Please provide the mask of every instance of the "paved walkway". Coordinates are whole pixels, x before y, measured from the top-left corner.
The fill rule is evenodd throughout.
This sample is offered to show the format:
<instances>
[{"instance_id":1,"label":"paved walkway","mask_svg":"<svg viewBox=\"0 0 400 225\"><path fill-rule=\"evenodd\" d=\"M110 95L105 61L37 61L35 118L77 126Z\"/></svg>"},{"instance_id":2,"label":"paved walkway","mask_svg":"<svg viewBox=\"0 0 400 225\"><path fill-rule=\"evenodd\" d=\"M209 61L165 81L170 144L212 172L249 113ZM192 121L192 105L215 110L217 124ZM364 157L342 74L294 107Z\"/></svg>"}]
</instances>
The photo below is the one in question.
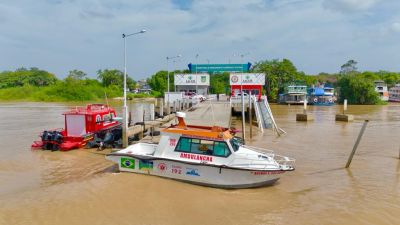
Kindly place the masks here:
<instances>
[{"instance_id":1,"label":"paved walkway","mask_svg":"<svg viewBox=\"0 0 400 225\"><path fill-rule=\"evenodd\" d=\"M229 102L224 99L220 101L213 100L211 101L208 100L202 103L195 107L195 110L186 112L186 116L185 120L188 125L196 125L211 126L215 125L223 127L229 127L230 125L231 110L230 107Z\"/></svg>"}]
</instances>

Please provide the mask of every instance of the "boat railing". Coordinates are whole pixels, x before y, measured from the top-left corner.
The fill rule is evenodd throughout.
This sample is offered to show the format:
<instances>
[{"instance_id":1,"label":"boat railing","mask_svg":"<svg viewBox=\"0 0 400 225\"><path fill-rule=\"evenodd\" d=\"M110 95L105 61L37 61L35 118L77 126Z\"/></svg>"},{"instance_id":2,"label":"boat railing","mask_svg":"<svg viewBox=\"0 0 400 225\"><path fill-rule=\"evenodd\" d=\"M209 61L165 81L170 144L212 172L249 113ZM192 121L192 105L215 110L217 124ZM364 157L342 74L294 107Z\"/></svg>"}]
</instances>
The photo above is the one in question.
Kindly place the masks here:
<instances>
[{"instance_id":1,"label":"boat railing","mask_svg":"<svg viewBox=\"0 0 400 225\"><path fill-rule=\"evenodd\" d=\"M265 158L262 158L262 155L265 155L272 158L272 159L282 167L287 168L294 168L295 164L295 159L289 157L276 154L275 154L273 150L251 146L248 146L244 145L241 147L244 147L253 151L255 151L255 153L236 153L236 157L231 161L231 164L236 164L236 165L240 164L245 165L257 165L262 167L260 168L267 168L269 164L265 164ZM235 161L241 162L239 163L235 163ZM261 156L260 158L260 154L262 154Z\"/></svg>"},{"instance_id":2,"label":"boat railing","mask_svg":"<svg viewBox=\"0 0 400 225\"><path fill-rule=\"evenodd\" d=\"M276 168L277 164L279 165L281 169L287 170L289 169L293 169L295 165L295 159L284 156L274 154L270 155L266 155L271 157L274 161L268 161L264 158L257 154L247 153L238 153L235 158L233 158L229 164L230 165L240 166L245 167L249 167L250 165L259 169L263 169Z\"/></svg>"},{"instance_id":3,"label":"boat railing","mask_svg":"<svg viewBox=\"0 0 400 225\"><path fill-rule=\"evenodd\" d=\"M282 166L285 166L290 168L294 168L295 164L295 161L297 161L293 158L288 157L280 155L274 155L274 160L279 164Z\"/></svg>"},{"instance_id":4,"label":"boat railing","mask_svg":"<svg viewBox=\"0 0 400 225\"><path fill-rule=\"evenodd\" d=\"M248 149L249 149L261 154L274 154L274 151L272 150L267 149L259 147L244 145L241 146Z\"/></svg>"}]
</instances>

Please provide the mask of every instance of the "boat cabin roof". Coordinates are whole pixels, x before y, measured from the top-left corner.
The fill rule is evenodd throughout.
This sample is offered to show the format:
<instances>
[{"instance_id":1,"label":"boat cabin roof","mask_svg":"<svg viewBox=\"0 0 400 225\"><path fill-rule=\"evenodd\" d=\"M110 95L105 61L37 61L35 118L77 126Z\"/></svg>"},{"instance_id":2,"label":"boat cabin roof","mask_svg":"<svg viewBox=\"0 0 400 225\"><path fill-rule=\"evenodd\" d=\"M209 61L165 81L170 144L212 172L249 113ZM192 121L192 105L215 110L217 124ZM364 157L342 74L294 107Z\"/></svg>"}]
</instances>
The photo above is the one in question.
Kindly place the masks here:
<instances>
[{"instance_id":1,"label":"boat cabin roof","mask_svg":"<svg viewBox=\"0 0 400 225\"><path fill-rule=\"evenodd\" d=\"M190 125L186 125L183 119L184 118L178 117L178 119L179 123L176 125L172 125L169 127L161 131L168 133L180 134L182 135L189 136L201 139L203 138L205 139L209 139L222 140L231 139L233 136L230 129L217 126L204 126Z\"/></svg>"},{"instance_id":2,"label":"boat cabin roof","mask_svg":"<svg viewBox=\"0 0 400 225\"><path fill-rule=\"evenodd\" d=\"M74 108L67 112L63 113L63 115L91 115L106 114L111 112L115 112L115 110L107 105L103 104L89 104L85 106L87 107L78 107Z\"/></svg>"}]
</instances>

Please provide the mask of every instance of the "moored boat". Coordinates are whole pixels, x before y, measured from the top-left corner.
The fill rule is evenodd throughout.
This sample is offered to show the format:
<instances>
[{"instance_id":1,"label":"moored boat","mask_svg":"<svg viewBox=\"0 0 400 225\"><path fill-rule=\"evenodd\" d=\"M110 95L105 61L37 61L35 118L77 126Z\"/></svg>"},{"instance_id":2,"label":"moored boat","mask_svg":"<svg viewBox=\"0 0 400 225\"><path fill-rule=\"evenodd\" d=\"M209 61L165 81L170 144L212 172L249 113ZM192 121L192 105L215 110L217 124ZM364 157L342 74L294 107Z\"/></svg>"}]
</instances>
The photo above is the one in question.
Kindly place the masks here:
<instances>
[{"instance_id":1,"label":"moored boat","mask_svg":"<svg viewBox=\"0 0 400 225\"><path fill-rule=\"evenodd\" d=\"M288 87L287 85L286 92L284 93L279 95L279 103L288 104L303 104L307 97L307 86L303 85L289 85Z\"/></svg>"},{"instance_id":2,"label":"moored boat","mask_svg":"<svg viewBox=\"0 0 400 225\"><path fill-rule=\"evenodd\" d=\"M383 101L388 101L389 99L389 95L387 86L384 81L380 80L376 80L378 81L374 81L375 87L375 91L378 92L379 96L379 98Z\"/></svg>"},{"instance_id":3,"label":"moored boat","mask_svg":"<svg viewBox=\"0 0 400 225\"><path fill-rule=\"evenodd\" d=\"M392 102L400 102L400 84L396 84L395 86L389 89L389 101Z\"/></svg>"},{"instance_id":4,"label":"moored boat","mask_svg":"<svg viewBox=\"0 0 400 225\"><path fill-rule=\"evenodd\" d=\"M116 120L116 113L114 109L102 104L90 104L85 107L77 107L67 112L63 113L65 124L65 129L44 130L40 135L41 141L36 141L30 146L34 149L57 150L66 151L83 147L90 141L94 139L95 135L99 135L102 134L103 136L107 133L119 128L121 123Z\"/></svg>"},{"instance_id":5,"label":"moored boat","mask_svg":"<svg viewBox=\"0 0 400 225\"><path fill-rule=\"evenodd\" d=\"M334 94L334 88L327 86L323 85L325 86L317 87L312 87L308 89L308 103L312 105L325 105L327 106L334 105L336 101L336 98Z\"/></svg>"},{"instance_id":6,"label":"moored boat","mask_svg":"<svg viewBox=\"0 0 400 225\"><path fill-rule=\"evenodd\" d=\"M223 188L246 188L270 185L276 182L285 172L294 170L294 159L278 155L272 151L243 145L241 139L234 137L230 129L215 126L211 127L203 126L186 125L184 120L185 114L178 111L177 115L179 123L171 126L162 130L159 144L140 143L132 145L122 150L107 155L106 158L117 163L120 171L152 175L169 178L201 185Z\"/></svg>"}]
</instances>

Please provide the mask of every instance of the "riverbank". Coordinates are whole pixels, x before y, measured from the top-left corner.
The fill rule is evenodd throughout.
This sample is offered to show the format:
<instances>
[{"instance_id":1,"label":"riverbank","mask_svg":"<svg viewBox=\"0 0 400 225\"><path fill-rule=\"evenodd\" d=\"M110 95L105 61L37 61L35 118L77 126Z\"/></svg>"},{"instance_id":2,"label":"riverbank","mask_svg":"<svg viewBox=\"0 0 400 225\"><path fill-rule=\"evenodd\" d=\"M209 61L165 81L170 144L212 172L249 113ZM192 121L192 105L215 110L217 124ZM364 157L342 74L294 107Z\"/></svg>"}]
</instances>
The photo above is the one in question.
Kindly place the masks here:
<instances>
[{"instance_id":1,"label":"riverbank","mask_svg":"<svg viewBox=\"0 0 400 225\"><path fill-rule=\"evenodd\" d=\"M120 88L114 86L108 87L104 87L95 84L89 85L66 85L63 83L42 87L38 87L27 85L25 86L0 89L0 101L5 102L71 102L94 101L104 101L106 96L110 99L123 100L122 91ZM128 100L137 99L153 99L159 95L143 94L136 94L130 93L127 95Z\"/></svg>"}]
</instances>

